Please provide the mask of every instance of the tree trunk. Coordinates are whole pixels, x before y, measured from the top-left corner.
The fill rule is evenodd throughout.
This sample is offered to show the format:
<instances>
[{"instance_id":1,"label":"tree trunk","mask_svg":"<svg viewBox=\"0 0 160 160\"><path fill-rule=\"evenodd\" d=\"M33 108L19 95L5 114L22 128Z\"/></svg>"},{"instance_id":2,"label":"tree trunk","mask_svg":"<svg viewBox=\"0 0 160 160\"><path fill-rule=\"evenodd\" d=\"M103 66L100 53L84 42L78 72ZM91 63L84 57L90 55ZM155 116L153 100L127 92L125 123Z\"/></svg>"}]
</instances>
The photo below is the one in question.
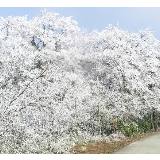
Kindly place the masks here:
<instances>
[{"instance_id":1,"label":"tree trunk","mask_svg":"<svg viewBox=\"0 0 160 160\"><path fill-rule=\"evenodd\" d=\"M117 116L114 116L113 119L113 132L116 133L117 129Z\"/></svg>"},{"instance_id":2,"label":"tree trunk","mask_svg":"<svg viewBox=\"0 0 160 160\"><path fill-rule=\"evenodd\" d=\"M152 110L152 127L154 131L157 131L158 129L158 114L156 109L154 107Z\"/></svg>"}]
</instances>

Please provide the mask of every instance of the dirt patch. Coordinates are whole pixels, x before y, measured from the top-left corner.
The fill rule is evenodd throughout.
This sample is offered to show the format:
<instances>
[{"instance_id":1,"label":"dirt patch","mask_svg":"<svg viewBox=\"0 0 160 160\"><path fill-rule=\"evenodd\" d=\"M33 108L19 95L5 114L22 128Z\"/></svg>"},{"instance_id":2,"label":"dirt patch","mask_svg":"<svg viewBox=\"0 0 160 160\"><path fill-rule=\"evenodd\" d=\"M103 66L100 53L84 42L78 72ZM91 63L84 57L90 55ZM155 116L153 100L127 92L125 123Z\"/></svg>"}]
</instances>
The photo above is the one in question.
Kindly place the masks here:
<instances>
[{"instance_id":1,"label":"dirt patch","mask_svg":"<svg viewBox=\"0 0 160 160\"><path fill-rule=\"evenodd\" d=\"M74 154L111 154L117 151L127 145L141 138L149 135L153 133L153 132L149 133L145 133L141 134L131 137L127 137L121 138L118 140L113 140L109 142L103 142L105 141L97 142L91 142L87 144L78 144L74 146L73 151Z\"/></svg>"}]
</instances>

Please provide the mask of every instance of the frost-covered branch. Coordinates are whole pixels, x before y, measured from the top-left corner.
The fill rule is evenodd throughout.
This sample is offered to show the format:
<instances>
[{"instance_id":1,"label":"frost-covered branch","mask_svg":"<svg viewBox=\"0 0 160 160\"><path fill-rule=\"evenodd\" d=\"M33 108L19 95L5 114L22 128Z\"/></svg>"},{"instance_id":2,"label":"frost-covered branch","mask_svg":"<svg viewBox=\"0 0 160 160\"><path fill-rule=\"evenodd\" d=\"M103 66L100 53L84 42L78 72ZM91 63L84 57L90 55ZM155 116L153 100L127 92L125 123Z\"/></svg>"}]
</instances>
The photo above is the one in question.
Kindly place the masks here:
<instances>
[{"instance_id":1,"label":"frost-covered branch","mask_svg":"<svg viewBox=\"0 0 160 160\"><path fill-rule=\"evenodd\" d=\"M24 93L27 88L28 90L28 88L30 85L32 81L33 83L34 79L37 79L43 76L43 75L47 70L46 68L40 75L35 78L30 80L30 81L22 91L23 92L21 92L16 96L15 94L14 98L15 97L11 102L10 100L9 106L17 99Z\"/></svg>"}]
</instances>

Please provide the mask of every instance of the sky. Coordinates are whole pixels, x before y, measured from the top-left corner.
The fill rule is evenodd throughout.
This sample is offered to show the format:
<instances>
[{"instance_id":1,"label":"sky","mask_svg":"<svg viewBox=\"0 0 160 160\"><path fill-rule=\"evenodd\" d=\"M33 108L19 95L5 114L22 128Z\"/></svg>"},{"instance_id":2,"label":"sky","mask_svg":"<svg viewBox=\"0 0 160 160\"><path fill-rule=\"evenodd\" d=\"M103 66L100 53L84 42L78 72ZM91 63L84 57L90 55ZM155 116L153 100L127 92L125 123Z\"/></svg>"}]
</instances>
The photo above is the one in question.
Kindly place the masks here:
<instances>
[{"instance_id":1,"label":"sky","mask_svg":"<svg viewBox=\"0 0 160 160\"><path fill-rule=\"evenodd\" d=\"M58 16L73 16L72 19L77 21L80 28L87 29L88 33L95 29L99 31L101 31L105 29L110 24L112 24L112 26L117 26L117 22L119 24L119 28L124 30L128 30L130 32L138 32L139 29L145 29L149 27L151 28L155 37L160 40L160 7L0 7L0 16L1 16L5 18L12 15L13 16L23 16L28 15L28 20L40 15L40 11L46 8L48 12L49 11L61 14Z\"/></svg>"}]
</instances>

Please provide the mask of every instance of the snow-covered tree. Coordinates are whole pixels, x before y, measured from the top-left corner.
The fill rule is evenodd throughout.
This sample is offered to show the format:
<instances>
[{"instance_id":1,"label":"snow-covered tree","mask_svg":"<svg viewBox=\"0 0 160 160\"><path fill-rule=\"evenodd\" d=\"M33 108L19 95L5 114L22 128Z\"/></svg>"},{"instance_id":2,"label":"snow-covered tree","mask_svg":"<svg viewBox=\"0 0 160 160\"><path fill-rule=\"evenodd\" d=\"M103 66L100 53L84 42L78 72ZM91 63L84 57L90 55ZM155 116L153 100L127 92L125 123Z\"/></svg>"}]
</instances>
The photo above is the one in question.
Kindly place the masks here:
<instances>
[{"instance_id":1,"label":"snow-covered tree","mask_svg":"<svg viewBox=\"0 0 160 160\"><path fill-rule=\"evenodd\" d=\"M141 30L137 33L131 33L112 26L111 25L101 32L95 30L89 33L79 28L77 22L70 17L59 17L57 13L48 12L44 9L40 15L28 21L27 16L23 17L16 17L0 18L0 115L1 151L4 153L54 153L61 152L68 153L75 142L81 139L91 139L95 136L102 135L108 135L107 130L111 130L112 120L114 116L127 119L141 118L153 108L159 109L160 75L159 68L160 64L159 47L160 43L153 35L149 28L145 30ZM9 145L7 148L6 143Z\"/></svg>"}]
</instances>

